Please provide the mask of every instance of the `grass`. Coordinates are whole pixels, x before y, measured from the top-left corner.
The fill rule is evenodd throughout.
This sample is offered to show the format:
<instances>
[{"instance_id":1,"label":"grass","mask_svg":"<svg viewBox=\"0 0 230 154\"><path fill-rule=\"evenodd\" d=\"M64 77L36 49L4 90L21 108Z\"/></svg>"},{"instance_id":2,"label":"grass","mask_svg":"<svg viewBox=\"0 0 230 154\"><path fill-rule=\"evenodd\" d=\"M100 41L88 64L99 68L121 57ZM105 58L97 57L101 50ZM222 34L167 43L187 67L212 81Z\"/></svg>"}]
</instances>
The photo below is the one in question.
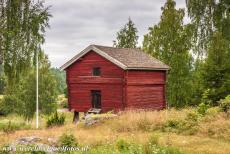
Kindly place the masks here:
<instances>
[{"instance_id":1,"label":"grass","mask_svg":"<svg viewBox=\"0 0 230 154\"><path fill-rule=\"evenodd\" d=\"M145 146L150 140L156 144L158 149L170 147L174 150L179 150L184 153L193 154L197 153L224 154L229 153L230 149L230 117L228 113L219 112L214 108L210 109L204 116L198 114L195 109L191 108L181 110L147 111L136 111L132 110L120 113L119 116L104 120L92 126L85 126L81 123L77 125L72 124L72 118L73 114L69 112L66 115L66 122L65 126L48 128L45 127L45 117L41 118L42 123L40 129L36 130L34 120L31 124L31 128L28 130L26 129L18 130L13 133L7 134L0 130L0 139L1 137L0 146L11 142L20 137L31 136L40 136L45 144L48 137L57 138L57 139L65 133L73 134L76 138L80 146L87 145L91 148L90 154L99 153L104 150L108 153L113 153L118 150L116 144L118 140L122 139L131 144L130 145L135 147L146 148ZM7 117L0 117L0 122L8 120L20 122L23 122L23 119L14 115L11 115Z\"/></svg>"}]
</instances>

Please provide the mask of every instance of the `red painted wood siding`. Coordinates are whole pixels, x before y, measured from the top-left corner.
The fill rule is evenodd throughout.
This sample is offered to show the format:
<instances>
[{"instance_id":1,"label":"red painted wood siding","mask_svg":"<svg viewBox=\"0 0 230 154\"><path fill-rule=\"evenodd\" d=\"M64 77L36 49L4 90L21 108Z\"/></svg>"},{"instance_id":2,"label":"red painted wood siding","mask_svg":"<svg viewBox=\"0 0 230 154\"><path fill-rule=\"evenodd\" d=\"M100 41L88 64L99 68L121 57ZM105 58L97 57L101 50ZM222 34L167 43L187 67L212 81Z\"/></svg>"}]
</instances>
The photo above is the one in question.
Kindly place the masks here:
<instances>
[{"instance_id":1,"label":"red painted wood siding","mask_svg":"<svg viewBox=\"0 0 230 154\"><path fill-rule=\"evenodd\" d=\"M68 98L69 104L69 108L79 112L86 112L91 106L91 90L101 90L101 105L103 111L107 111L113 109L123 109L123 91L124 79L123 81L124 74L124 70L92 51L91 51L85 55L79 60L66 69L67 74L67 81L69 97ZM100 67L101 72L101 76L92 76L92 69L95 67Z\"/></svg>"},{"instance_id":2,"label":"red painted wood siding","mask_svg":"<svg viewBox=\"0 0 230 154\"><path fill-rule=\"evenodd\" d=\"M164 71L130 71L126 72L126 83L127 81L126 89L126 107L129 108L134 108L155 109L161 109L165 107L165 78L166 72Z\"/></svg>"}]
</instances>

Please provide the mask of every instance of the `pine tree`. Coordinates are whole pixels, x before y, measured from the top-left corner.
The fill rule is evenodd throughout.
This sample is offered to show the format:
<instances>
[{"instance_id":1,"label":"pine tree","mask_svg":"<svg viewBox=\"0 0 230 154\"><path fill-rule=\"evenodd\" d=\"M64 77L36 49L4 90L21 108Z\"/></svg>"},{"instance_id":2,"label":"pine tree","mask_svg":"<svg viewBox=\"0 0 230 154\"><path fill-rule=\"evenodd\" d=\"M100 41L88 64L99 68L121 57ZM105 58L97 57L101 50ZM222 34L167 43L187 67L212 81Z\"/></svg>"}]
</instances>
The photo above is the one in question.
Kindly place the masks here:
<instances>
[{"instance_id":1,"label":"pine tree","mask_svg":"<svg viewBox=\"0 0 230 154\"><path fill-rule=\"evenodd\" d=\"M136 48L138 42L137 29L131 19L131 18L128 19L128 23L117 33L117 37L116 39L118 40L114 41L114 45L115 47L126 48Z\"/></svg>"},{"instance_id":2,"label":"pine tree","mask_svg":"<svg viewBox=\"0 0 230 154\"><path fill-rule=\"evenodd\" d=\"M168 74L167 85L167 99L170 106L180 107L184 106L189 103L191 92L190 93L191 79L191 75L190 71L191 69L192 57L189 51L192 45L191 43L192 33L192 25L184 25L183 23L184 13L184 9L175 9L176 5L175 1L171 0L167 0L167 1L162 9L162 13L160 22L156 25L149 28L149 33L144 36L143 47L144 51L161 60L165 63L169 65L171 68Z\"/></svg>"}]
</instances>

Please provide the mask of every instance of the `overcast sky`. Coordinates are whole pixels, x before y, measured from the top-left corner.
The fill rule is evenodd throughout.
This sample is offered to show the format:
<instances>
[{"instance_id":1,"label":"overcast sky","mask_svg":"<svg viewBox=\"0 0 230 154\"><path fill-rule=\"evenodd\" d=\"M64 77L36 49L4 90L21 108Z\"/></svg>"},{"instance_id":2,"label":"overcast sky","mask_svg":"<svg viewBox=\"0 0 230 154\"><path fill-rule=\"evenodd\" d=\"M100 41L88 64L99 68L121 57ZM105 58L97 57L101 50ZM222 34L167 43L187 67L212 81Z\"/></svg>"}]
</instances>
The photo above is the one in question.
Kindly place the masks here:
<instances>
[{"instance_id":1,"label":"overcast sky","mask_svg":"<svg viewBox=\"0 0 230 154\"><path fill-rule=\"evenodd\" d=\"M129 16L133 20L138 30L139 39L138 41L141 46L143 39L143 35L148 32L148 27L152 26L158 23L160 18L161 12L161 8L164 4L166 0L46 0L46 6L51 5L50 12L53 16L50 20L50 24L51 28L47 30L46 35L46 42L44 46L45 53L47 53L53 67L59 67L72 57L91 44L96 44L108 46L112 46L113 42L116 37L116 32L120 30L127 22ZM185 0L176 0L177 8L185 8Z\"/></svg>"}]
</instances>

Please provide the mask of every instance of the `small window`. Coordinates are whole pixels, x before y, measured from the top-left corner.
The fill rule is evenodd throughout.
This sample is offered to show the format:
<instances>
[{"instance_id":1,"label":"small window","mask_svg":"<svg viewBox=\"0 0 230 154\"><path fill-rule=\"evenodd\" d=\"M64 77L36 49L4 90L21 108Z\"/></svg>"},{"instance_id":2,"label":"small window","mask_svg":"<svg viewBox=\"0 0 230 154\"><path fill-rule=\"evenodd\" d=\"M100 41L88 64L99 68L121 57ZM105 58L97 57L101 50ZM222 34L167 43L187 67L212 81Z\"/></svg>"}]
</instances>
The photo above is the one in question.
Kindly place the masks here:
<instances>
[{"instance_id":1,"label":"small window","mask_svg":"<svg viewBox=\"0 0 230 154\"><path fill-rule=\"evenodd\" d=\"M93 76L100 76L101 75L101 71L99 67L95 67L94 69L93 67L93 73L92 71Z\"/></svg>"}]
</instances>

